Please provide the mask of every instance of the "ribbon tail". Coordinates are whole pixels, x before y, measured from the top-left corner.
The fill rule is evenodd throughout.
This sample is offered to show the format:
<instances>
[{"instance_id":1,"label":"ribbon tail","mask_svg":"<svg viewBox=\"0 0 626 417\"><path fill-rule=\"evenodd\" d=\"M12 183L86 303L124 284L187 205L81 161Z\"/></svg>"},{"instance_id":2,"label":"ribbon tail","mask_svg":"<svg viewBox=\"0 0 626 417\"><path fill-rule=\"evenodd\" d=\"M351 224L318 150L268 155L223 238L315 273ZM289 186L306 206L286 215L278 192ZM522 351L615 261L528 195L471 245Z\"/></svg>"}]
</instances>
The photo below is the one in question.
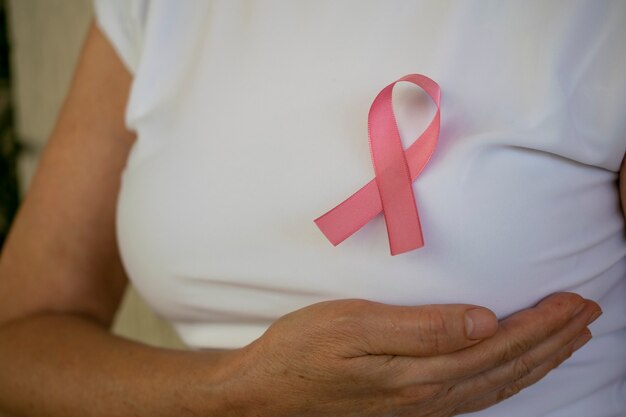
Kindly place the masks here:
<instances>
[{"instance_id":1,"label":"ribbon tail","mask_svg":"<svg viewBox=\"0 0 626 417\"><path fill-rule=\"evenodd\" d=\"M382 205L378 188L375 179L372 179L348 198L338 205L323 215L314 220L315 223L321 231L332 244L336 246L352 235L382 211Z\"/></svg>"}]
</instances>

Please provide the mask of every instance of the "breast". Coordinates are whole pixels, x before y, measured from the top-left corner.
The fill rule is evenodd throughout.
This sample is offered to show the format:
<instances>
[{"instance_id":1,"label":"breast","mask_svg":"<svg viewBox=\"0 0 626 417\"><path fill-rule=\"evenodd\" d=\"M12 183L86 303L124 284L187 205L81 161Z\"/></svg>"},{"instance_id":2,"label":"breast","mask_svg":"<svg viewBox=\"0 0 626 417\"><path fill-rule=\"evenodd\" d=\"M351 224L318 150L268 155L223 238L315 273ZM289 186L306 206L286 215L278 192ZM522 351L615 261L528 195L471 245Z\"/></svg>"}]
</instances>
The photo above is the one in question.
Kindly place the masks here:
<instances>
[{"instance_id":1,"label":"breast","mask_svg":"<svg viewBox=\"0 0 626 417\"><path fill-rule=\"evenodd\" d=\"M367 23L346 31L341 19L331 20L323 34L295 8L276 25L303 25L287 38L264 24L262 18L246 22L238 13L227 13L198 43L200 50L180 79L151 73L149 83L139 73L129 114L139 134L123 176L118 205L118 238L123 261L134 284L156 311L176 323L233 327L252 326L261 329L283 314L318 301L339 298L363 298L394 304L473 303L490 307L501 317L528 306L554 291L575 290L594 299L603 295L624 277L626 247L616 185L615 152L619 147L614 131L617 116L585 125L598 134L587 137L571 127L572 98L554 84L559 73L557 61L544 55L550 48L525 51L525 61L504 42L479 31L464 37L427 36L420 25L406 24L389 33L387 42L375 41ZM405 74L420 71L438 81L443 91L441 136L433 157L413 186L425 241L424 248L390 257L384 220L381 214L337 247L332 246L312 222L374 177L367 137L367 111L378 91ZM427 103L407 99L417 92L400 88L393 100L409 107L409 119L398 118L404 144L411 143L420 131L419 115L432 110ZM451 13L427 24L432 28L470 27L471 13ZM488 62L469 58L489 52L502 60L507 72L495 77ZM142 103L141 92L162 82L168 96ZM509 80L524 80L530 70L536 77L522 88ZM510 36L527 36L524 26ZM416 11L406 19L426 19ZM149 43L144 59L152 57Z\"/></svg>"},{"instance_id":2,"label":"breast","mask_svg":"<svg viewBox=\"0 0 626 417\"><path fill-rule=\"evenodd\" d=\"M312 220L351 194L373 176L363 127L332 116L323 102L315 102L303 113L281 106L258 108L255 113L224 107L207 117L206 131L190 131L184 128L162 133L172 138L149 157L126 168L119 204L120 246L134 283L159 312L172 319L217 322L268 322L288 312L324 299L357 297L404 305L452 302L474 303L489 306L503 316L555 291L583 287L598 293L611 287L622 275L625 248L614 173L529 146L538 136L551 131L549 124L533 132L517 129L477 132L467 135L442 132L439 149L413 186L425 238L425 248L391 258L384 222L381 214L338 247L331 246ZM312 129L306 121L313 113L325 121ZM356 112L366 107L355 98L346 105ZM358 97L362 94L348 92L348 97Z\"/></svg>"}]
</instances>

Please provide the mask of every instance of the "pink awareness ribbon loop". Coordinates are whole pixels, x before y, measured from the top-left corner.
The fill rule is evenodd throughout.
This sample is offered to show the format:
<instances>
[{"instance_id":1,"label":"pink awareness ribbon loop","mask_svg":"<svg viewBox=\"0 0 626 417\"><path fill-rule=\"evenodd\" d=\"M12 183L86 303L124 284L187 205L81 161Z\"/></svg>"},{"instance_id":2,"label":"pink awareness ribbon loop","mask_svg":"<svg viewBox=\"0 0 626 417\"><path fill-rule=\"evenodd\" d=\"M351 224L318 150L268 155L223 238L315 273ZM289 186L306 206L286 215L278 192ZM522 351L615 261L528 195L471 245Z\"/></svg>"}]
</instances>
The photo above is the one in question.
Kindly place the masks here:
<instances>
[{"instance_id":1,"label":"pink awareness ribbon loop","mask_svg":"<svg viewBox=\"0 0 626 417\"><path fill-rule=\"evenodd\" d=\"M435 81L421 74L409 74L388 85L377 96L371 105L368 117L368 131L370 148L375 174L374 178L341 203L313 221L335 247L366 224L379 213L383 212L392 256L422 247L424 243L412 183L419 175L430 159L434 151L440 131L440 87ZM404 151L393 111L392 100L392 88L400 81L408 81L422 88L436 104L437 110L432 120L416 141Z\"/></svg>"}]
</instances>

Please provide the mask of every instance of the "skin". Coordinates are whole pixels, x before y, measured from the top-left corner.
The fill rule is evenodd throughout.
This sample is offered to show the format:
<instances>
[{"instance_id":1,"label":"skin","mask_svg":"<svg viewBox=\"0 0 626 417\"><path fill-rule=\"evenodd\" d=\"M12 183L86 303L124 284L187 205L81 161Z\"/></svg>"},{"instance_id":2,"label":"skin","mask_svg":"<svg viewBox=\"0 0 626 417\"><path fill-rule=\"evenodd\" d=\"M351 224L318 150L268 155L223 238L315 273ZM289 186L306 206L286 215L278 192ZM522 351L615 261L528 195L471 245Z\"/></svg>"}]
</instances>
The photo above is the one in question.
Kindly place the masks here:
<instances>
[{"instance_id":1,"label":"skin","mask_svg":"<svg viewBox=\"0 0 626 417\"><path fill-rule=\"evenodd\" d=\"M550 295L536 305L499 321L490 310L472 305L393 306L364 300L335 300L312 305L280 317L261 338L239 349L191 351L156 348L112 335L109 330L128 280L121 263L114 233L115 206L122 170L135 137L123 124L124 109L132 79L106 39L92 24L69 93L29 191L18 212L0 258L0 414L20 416L223 416L444 417L483 409L501 401L534 384L591 338L588 326L601 312L599 305L570 292ZM466 312L475 310L474 333L468 332ZM622 180L619 195L626 195Z\"/></svg>"}]
</instances>

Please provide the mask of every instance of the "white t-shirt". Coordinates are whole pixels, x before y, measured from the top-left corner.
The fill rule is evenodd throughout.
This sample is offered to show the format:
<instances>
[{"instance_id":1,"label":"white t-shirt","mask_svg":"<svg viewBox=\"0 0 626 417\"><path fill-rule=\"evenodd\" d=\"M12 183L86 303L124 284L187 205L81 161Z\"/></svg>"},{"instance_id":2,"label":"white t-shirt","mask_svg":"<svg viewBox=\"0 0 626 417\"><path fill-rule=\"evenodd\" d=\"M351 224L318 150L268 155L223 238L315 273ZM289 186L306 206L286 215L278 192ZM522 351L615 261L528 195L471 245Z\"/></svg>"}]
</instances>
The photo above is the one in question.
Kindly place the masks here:
<instances>
[{"instance_id":1,"label":"white t-shirt","mask_svg":"<svg viewBox=\"0 0 626 417\"><path fill-rule=\"evenodd\" d=\"M618 170L626 148L626 1L531 1L197 0L95 0L97 21L135 77L126 113L127 126L139 133L123 173L118 205L117 230L122 259L132 282L158 314L170 321L190 348L243 346L261 335L274 320L291 311L319 301L344 298L363 298L393 304L472 303L489 307L502 318L558 291L572 291L600 302L605 314L590 327L595 338L542 381L476 416L622 417L626 415L626 238L617 189ZM438 82L442 90L441 133L434 155L413 186L426 246L391 257L382 213L335 248L312 222L374 177L367 134L367 110L380 90L403 75L421 72ZM432 114L433 104L413 85L402 81L394 89L394 106L404 146L411 144Z\"/></svg>"}]
</instances>

